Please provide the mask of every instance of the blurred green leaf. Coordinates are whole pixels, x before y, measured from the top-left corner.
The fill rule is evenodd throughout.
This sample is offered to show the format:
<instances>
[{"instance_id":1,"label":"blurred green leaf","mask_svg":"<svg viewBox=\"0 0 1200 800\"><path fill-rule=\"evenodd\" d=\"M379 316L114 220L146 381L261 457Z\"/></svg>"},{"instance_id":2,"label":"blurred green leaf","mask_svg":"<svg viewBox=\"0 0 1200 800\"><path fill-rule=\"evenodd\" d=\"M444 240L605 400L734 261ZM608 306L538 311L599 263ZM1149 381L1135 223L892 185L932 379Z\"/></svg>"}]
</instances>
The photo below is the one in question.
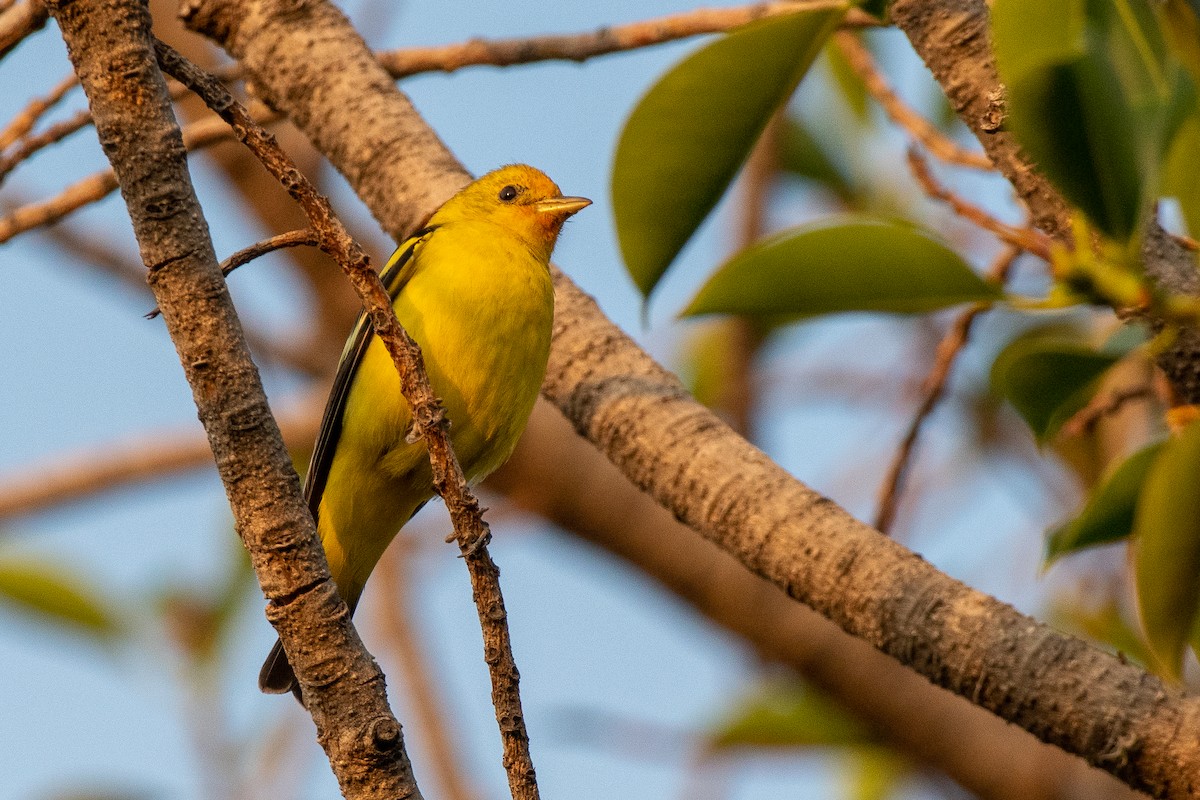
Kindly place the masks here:
<instances>
[{"instance_id":1,"label":"blurred green leaf","mask_svg":"<svg viewBox=\"0 0 1200 800\"><path fill-rule=\"evenodd\" d=\"M841 746L874 743L875 739L863 724L837 704L815 690L797 681L776 681L759 688L709 733L709 746L714 750L744 746L802 747L820 746Z\"/></svg>"},{"instance_id":2,"label":"blurred green leaf","mask_svg":"<svg viewBox=\"0 0 1200 800\"><path fill-rule=\"evenodd\" d=\"M865 84L851 66L840 47L831 40L824 48L823 53L834 88L845 102L859 123L869 122L870 101ZM871 49L871 38L864 37L859 40L864 47Z\"/></svg>"},{"instance_id":3,"label":"blurred green leaf","mask_svg":"<svg viewBox=\"0 0 1200 800\"><path fill-rule=\"evenodd\" d=\"M1180 434L1166 442L1148 474L1137 506L1135 526L1134 569L1140 613L1151 651L1160 669L1166 674L1178 679L1182 666L1183 651L1197 621L1197 612L1200 607L1200 490L1200 424L1192 423Z\"/></svg>"},{"instance_id":4,"label":"blurred green leaf","mask_svg":"<svg viewBox=\"0 0 1200 800\"><path fill-rule=\"evenodd\" d=\"M103 598L79 576L71 573L56 565L40 561L7 557L0 560L0 597L20 609L29 612L72 632L86 634L104 642L110 642L118 638L122 632L119 616L110 602Z\"/></svg>"},{"instance_id":5,"label":"blurred green leaf","mask_svg":"<svg viewBox=\"0 0 1200 800\"><path fill-rule=\"evenodd\" d=\"M847 766L849 773L847 781L848 786L845 796L853 800L884 800L893 795L901 781L913 773L913 766L909 760L887 748L878 746L856 746L848 753Z\"/></svg>"},{"instance_id":6,"label":"blurred green leaf","mask_svg":"<svg viewBox=\"0 0 1200 800\"><path fill-rule=\"evenodd\" d=\"M1161 28L1168 43L1178 59L1191 73L1194 82L1200 83L1200 8L1194 0L1166 0L1157 6L1162 20Z\"/></svg>"},{"instance_id":7,"label":"blurred green leaf","mask_svg":"<svg viewBox=\"0 0 1200 800\"><path fill-rule=\"evenodd\" d=\"M1122 354L1098 351L1079 338L1068 338L1061 330L1050 333L1036 330L1011 341L996 358L991 373L992 391L1008 400L1026 421L1039 443L1044 443L1053 437L1070 418L1086 405L1097 389L1104 374L1121 359Z\"/></svg>"},{"instance_id":8,"label":"blurred green leaf","mask_svg":"<svg viewBox=\"0 0 1200 800\"><path fill-rule=\"evenodd\" d=\"M1063 555L1085 548L1126 538L1132 533L1137 502L1147 475L1163 445L1161 441L1142 449L1111 469L1091 495L1079 515L1068 523L1052 530L1048 537L1045 559L1047 566Z\"/></svg>"},{"instance_id":9,"label":"blurred green leaf","mask_svg":"<svg viewBox=\"0 0 1200 800\"><path fill-rule=\"evenodd\" d=\"M853 311L920 313L968 302L1001 300L1002 292L976 275L956 253L910 224L856 215L845 215L782 233L735 255L708 280L683 314L728 313L771 318L787 314L811 315Z\"/></svg>"},{"instance_id":10,"label":"blurred green leaf","mask_svg":"<svg viewBox=\"0 0 1200 800\"><path fill-rule=\"evenodd\" d=\"M811 180L827 188L845 202L851 203L857 193L852 180L826 152L820 143L801 120L787 118L783 127L780 151L780 166L786 172L801 178Z\"/></svg>"},{"instance_id":11,"label":"blurred green leaf","mask_svg":"<svg viewBox=\"0 0 1200 800\"><path fill-rule=\"evenodd\" d=\"M788 99L845 11L841 8L803 12L766 19L744 26L698 50L663 76L638 104L627 121L617 146L612 179L613 207L619 242L626 266L643 295L647 298L673 260L721 197L775 111Z\"/></svg>"},{"instance_id":12,"label":"blurred green leaf","mask_svg":"<svg viewBox=\"0 0 1200 800\"><path fill-rule=\"evenodd\" d=\"M1008 91L1009 126L1032 158L1072 203L1082 209L1096 226L1112 238L1125 242L1136 231L1157 190L1159 164L1182 115L1192 102L1183 71L1166 49L1157 21L1145 0L996 0L992 10L993 34L998 69Z\"/></svg>"}]
</instances>

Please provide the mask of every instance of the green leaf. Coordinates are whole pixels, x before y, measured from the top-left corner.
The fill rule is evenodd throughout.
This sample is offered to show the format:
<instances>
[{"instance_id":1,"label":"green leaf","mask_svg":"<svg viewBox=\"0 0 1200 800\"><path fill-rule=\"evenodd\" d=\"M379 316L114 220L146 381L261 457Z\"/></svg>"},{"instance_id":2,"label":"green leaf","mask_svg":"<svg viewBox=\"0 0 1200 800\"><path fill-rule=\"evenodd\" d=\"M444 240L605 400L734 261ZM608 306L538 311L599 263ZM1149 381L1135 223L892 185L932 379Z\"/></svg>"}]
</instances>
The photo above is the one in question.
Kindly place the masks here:
<instances>
[{"instance_id":1,"label":"green leaf","mask_svg":"<svg viewBox=\"0 0 1200 800\"><path fill-rule=\"evenodd\" d=\"M829 189L845 202L852 202L856 192L852 180L828 154L816 138L802 121L788 118L783 127L780 151L780 165L783 170L798 177L814 181Z\"/></svg>"},{"instance_id":2,"label":"green leaf","mask_svg":"<svg viewBox=\"0 0 1200 800\"><path fill-rule=\"evenodd\" d=\"M1192 423L1180 434L1167 442L1149 471L1137 507L1135 527L1134 570L1141 618L1151 650L1160 669L1169 675L1178 678L1181 672L1183 651L1195 624L1200 603L1200 491L1200 424Z\"/></svg>"},{"instance_id":3,"label":"green leaf","mask_svg":"<svg viewBox=\"0 0 1200 800\"><path fill-rule=\"evenodd\" d=\"M1136 232L1157 190L1159 164L1184 109L1190 104L1188 87L1177 61L1169 55L1152 11L1144 0L996 0L992 10L993 36L999 73L1007 88L1008 125L1031 157L1072 203L1084 211L1096 226L1111 237L1124 242Z\"/></svg>"},{"instance_id":4,"label":"green leaf","mask_svg":"<svg viewBox=\"0 0 1200 800\"><path fill-rule=\"evenodd\" d=\"M612 179L613 207L619 241L626 266L643 295L648 297L672 261L719 200L775 111L788 99L844 13L844 8L800 12L766 19L744 26L698 50L663 76L638 104L627 121L617 146Z\"/></svg>"},{"instance_id":5,"label":"green leaf","mask_svg":"<svg viewBox=\"0 0 1200 800\"><path fill-rule=\"evenodd\" d=\"M709 746L713 749L749 746L796 747L857 745L876 741L867 729L843 708L810 687L794 681L772 683L759 688L709 733Z\"/></svg>"},{"instance_id":6,"label":"green leaf","mask_svg":"<svg viewBox=\"0 0 1200 800\"><path fill-rule=\"evenodd\" d=\"M854 311L920 313L968 302L997 300L1003 296L1000 290L978 277L956 253L910 224L856 215L845 215L785 232L737 254L709 279L683 314L732 313L768 319L786 314L810 315Z\"/></svg>"},{"instance_id":7,"label":"green leaf","mask_svg":"<svg viewBox=\"0 0 1200 800\"><path fill-rule=\"evenodd\" d=\"M823 54L831 79L832 87L842 98L858 123L864 124L870 121L870 107L869 96L865 84L851 66L842 49L831 41L824 47ZM871 48L872 41L864 36L860 41L864 47Z\"/></svg>"},{"instance_id":8,"label":"green leaf","mask_svg":"<svg viewBox=\"0 0 1200 800\"><path fill-rule=\"evenodd\" d=\"M9 557L0 560L0 597L21 609L46 619L74 632L85 633L103 641L112 641L123 631L112 605L104 600L79 577L51 564Z\"/></svg>"},{"instance_id":9,"label":"green leaf","mask_svg":"<svg viewBox=\"0 0 1200 800\"><path fill-rule=\"evenodd\" d=\"M1142 449L1111 469L1092 494L1079 515L1068 523L1053 530L1048 537L1045 561L1048 565L1063 555L1088 547L1115 541L1128 537L1133 531L1136 505L1146 478L1163 445L1160 441Z\"/></svg>"},{"instance_id":10,"label":"green leaf","mask_svg":"<svg viewBox=\"0 0 1200 800\"><path fill-rule=\"evenodd\" d=\"M1048 335L1042 330L1018 338L1005 347L994 362L991 375L993 390L1012 404L1030 427L1039 443L1044 443L1053 437L1067 420L1086 405L1097 389L1104 374L1122 357L1119 353L1099 352L1078 339L1068 339L1060 332Z\"/></svg>"},{"instance_id":11,"label":"green leaf","mask_svg":"<svg viewBox=\"0 0 1200 800\"><path fill-rule=\"evenodd\" d=\"M1200 82L1200 9L1194 0L1167 0L1159 6L1159 13L1162 20L1161 28L1170 46L1178 59L1190 72L1194 81Z\"/></svg>"}]
</instances>

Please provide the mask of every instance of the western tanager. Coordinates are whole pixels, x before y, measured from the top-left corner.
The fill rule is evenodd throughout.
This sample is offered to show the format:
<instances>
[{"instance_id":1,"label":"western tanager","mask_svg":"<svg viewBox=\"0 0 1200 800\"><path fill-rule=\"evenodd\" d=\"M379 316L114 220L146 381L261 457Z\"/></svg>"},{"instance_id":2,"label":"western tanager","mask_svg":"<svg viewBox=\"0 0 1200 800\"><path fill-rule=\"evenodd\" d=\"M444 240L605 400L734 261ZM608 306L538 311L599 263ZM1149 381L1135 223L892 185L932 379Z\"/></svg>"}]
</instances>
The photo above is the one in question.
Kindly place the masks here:
<instances>
[{"instance_id":1,"label":"western tanager","mask_svg":"<svg viewBox=\"0 0 1200 800\"><path fill-rule=\"evenodd\" d=\"M554 182L536 168L514 164L494 171L465 187L435 212L425 227L399 246L381 274L399 321L421 347L432 388L441 399L449 419L452 445L469 481L478 481L506 461L524 428L540 388L548 360L553 314L553 289L548 263L564 220L591 203L583 197L564 197ZM393 362L361 313L343 352L303 488L339 591L353 612L371 571L396 533L433 494L431 467L424 442L409 440L411 418ZM274 693L297 691L295 676L278 641L260 672L260 689Z\"/></svg>"}]
</instances>

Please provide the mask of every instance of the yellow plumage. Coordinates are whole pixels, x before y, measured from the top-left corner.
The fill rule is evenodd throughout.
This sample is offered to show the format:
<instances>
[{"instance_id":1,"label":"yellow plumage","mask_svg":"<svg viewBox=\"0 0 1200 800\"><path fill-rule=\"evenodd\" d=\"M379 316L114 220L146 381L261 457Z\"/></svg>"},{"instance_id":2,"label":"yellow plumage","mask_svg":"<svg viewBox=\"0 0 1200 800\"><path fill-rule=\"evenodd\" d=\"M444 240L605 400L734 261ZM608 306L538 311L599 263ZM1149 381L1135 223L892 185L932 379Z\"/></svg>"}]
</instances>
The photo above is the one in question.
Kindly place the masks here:
<instances>
[{"instance_id":1,"label":"yellow plumage","mask_svg":"<svg viewBox=\"0 0 1200 800\"><path fill-rule=\"evenodd\" d=\"M548 263L563 221L590 202L582 198L565 197L548 177L530 166L514 165L491 172L464 188L433 214L428 225L398 248L382 274L399 321L421 347L431 384L446 409L454 449L469 481L480 480L507 460L525 426L543 379L549 351L553 312L553 290ZM372 570L399 529L432 495L432 474L424 442L407 441L411 418L392 360L361 314L343 353L304 487L336 584L352 611ZM259 687L268 692L295 691L295 679L278 643L260 672Z\"/></svg>"}]
</instances>

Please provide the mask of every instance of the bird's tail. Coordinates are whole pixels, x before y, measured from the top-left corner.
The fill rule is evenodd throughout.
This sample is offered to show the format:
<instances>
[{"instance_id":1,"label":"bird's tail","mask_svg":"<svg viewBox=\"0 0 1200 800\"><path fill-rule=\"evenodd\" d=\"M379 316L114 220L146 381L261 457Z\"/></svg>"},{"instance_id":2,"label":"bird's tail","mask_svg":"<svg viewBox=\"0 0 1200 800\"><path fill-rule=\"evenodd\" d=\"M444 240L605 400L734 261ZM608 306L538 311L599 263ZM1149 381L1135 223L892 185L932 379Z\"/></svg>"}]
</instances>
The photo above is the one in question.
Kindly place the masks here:
<instances>
[{"instance_id":1,"label":"bird's tail","mask_svg":"<svg viewBox=\"0 0 1200 800\"><path fill-rule=\"evenodd\" d=\"M277 640L265 661L259 673L258 686L262 692L272 694L282 694L291 692L302 702L298 685L292 667L288 661L281 642Z\"/></svg>"}]
</instances>

